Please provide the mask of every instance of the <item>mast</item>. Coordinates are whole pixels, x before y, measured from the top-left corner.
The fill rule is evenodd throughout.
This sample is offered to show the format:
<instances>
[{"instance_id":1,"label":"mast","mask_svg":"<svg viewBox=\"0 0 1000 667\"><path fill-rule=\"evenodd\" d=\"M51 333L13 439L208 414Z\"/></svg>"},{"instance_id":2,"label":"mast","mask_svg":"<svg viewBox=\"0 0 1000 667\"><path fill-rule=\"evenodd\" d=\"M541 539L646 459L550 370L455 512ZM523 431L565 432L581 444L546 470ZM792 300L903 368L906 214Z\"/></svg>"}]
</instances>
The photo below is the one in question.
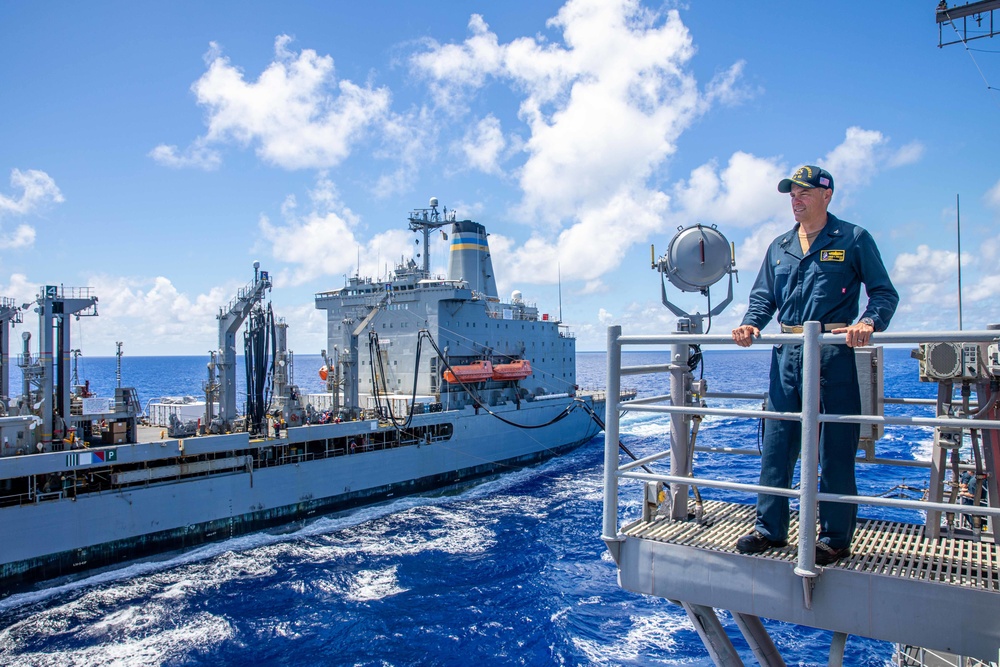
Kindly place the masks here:
<instances>
[{"instance_id":1,"label":"mast","mask_svg":"<svg viewBox=\"0 0 1000 667\"><path fill-rule=\"evenodd\" d=\"M423 236L422 265L423 276L427 277L429 273L429 238L430 230L440 228L454 221L449 219L445 208L444 220L438 210L438 201L437 197L431 197L428 209L415 209L410 215L408 219L410 231L421 231Z\"/></svg>"},{"instance_id":2,"label":"mast","mask_svg":"<svg viewBox=\"0 0 1000 667\"><path fill-rule=\"evenodd\" d=\"M562 311L561 288L561 264L558 264L557 267L558 291L558 302L559 314L558 319L560 323L563 322Z\"/></svg>"},{"instance_id":3,"label":"mast","mask_svg":"<svg viewBox=\"0 0 1000 667\"><path fill-rule=\"evenodd\" d=\"M956 193L956 212L957 234L957 251L958 301L958 327L960 331L963 329L963 316L962 293L962 270L961 247L960 207L959 195Z\"/></svg>"}]
</instances>

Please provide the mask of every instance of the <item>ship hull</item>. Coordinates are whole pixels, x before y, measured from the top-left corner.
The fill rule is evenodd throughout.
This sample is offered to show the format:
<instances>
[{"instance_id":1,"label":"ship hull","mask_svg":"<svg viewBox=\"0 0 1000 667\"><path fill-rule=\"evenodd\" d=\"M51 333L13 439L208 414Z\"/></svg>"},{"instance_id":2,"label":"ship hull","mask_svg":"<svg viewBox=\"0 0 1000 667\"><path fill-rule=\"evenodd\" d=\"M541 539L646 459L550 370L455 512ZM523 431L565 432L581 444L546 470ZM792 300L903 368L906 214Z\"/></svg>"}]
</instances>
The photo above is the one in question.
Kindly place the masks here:
<instances>
[{"instance_id":1,"label":"ship hull","mask_svg":"<svg viewBox=\"0 0 1000 667\"><path fill-rule=\"evenodd\" d=\"M524 467L564 453L592 439L599 430L587 409L576 409L557 422L541 428L521 429L485 413L469 409L415 417L414 425L452 424L452 436L446 440L395 446L375 451L355 451L325 458L261 465L263 449L278 443L294 452L296 443L315 442L358 427L353 423L292 428L285 438L251 442L244 434L150 443L172 452L186 445L188 456L213 449L248 452L245 466L217 473L93 493L62 494L56 498L0 508L0 521L6 533L20 538L7 544L0 568L0 594L7 594L35 582L86 572L100 567L232 537L406 495L415 494ZM506 420L524 425L542 425L560 415L571 403L564 399L490 408ZM118 461L129 460L124 450ZM149 455L138 451L140 459Z\"/></svg>"}]
</instances>

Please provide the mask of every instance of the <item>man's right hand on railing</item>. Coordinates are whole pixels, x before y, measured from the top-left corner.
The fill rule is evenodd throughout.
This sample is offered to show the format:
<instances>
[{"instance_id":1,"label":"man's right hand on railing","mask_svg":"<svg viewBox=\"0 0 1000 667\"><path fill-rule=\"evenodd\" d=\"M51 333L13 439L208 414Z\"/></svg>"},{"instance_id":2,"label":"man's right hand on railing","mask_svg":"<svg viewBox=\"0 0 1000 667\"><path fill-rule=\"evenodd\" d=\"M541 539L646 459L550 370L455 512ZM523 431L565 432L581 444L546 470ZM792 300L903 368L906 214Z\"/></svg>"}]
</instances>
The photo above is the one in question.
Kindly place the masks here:
<instances>
[{"instance_id":1,"label":"man's right hand on railing","mask_svg":"<svg viewBox=\"0 0 1000 667\"><path fill-rule=\"evenodd\" d=\"M750 325L742 325L732 330L732 336L737 345L744 347L748 347L752 344L753 339L760 336L760 331L757 327Z\"/></svg>"}]
</instances>

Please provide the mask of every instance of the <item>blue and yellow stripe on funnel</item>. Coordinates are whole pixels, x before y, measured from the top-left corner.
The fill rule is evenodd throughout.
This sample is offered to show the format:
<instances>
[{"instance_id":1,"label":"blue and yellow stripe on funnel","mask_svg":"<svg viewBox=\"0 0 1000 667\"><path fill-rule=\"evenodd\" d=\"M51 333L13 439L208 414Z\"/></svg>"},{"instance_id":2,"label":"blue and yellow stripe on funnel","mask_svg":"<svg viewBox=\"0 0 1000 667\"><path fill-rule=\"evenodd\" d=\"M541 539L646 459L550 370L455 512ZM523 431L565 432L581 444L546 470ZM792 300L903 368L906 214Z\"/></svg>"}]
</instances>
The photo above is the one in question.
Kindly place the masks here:
<instances>
[{"instance_id":1,"label":"blue and yellow stripe on funnel","mask_svg":"<svg viewBox=\"0 0 1000 667\"><path fill-rule=\"evenodd\" d=\"M452 237L450 252L470 250L476 250L482 252L488 252L488 244L482 241L478 234L467 235L463 234L457 234Z\"/></svg>"}]
</instances>

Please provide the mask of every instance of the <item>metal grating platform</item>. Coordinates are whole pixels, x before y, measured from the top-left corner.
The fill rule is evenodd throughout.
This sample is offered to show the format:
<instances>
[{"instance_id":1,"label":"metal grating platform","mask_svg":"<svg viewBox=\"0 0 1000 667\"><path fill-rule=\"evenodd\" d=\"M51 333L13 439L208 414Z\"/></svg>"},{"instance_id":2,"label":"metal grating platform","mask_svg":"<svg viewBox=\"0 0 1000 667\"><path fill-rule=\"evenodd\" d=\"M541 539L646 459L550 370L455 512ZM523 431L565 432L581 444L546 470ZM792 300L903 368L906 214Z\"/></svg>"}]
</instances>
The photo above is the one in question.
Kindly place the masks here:
<instances>
[{"instance_id":1,"label":"metal grating platform","mask_svg":"<svg viewBox=\"0 0 1000 667\"><path fill-rule=\"evenodd\" d=\"M996 544L944 537L933 540L923 538L923 526L888 521L860 519L852 546L852 556L826 567L909 580L941 583L971 589L1000 593L1000 571ZM637 521L621 529L624 536L720 552L736 554L736 539L752 530L755 515L753 506L706 500L704 504L703 525L695 522L676 522L664 517L651 522ZM798 514L792 512L789 546L769 550L753 557L792 562L797 559Z\"/></svg>"}]
</instances>

